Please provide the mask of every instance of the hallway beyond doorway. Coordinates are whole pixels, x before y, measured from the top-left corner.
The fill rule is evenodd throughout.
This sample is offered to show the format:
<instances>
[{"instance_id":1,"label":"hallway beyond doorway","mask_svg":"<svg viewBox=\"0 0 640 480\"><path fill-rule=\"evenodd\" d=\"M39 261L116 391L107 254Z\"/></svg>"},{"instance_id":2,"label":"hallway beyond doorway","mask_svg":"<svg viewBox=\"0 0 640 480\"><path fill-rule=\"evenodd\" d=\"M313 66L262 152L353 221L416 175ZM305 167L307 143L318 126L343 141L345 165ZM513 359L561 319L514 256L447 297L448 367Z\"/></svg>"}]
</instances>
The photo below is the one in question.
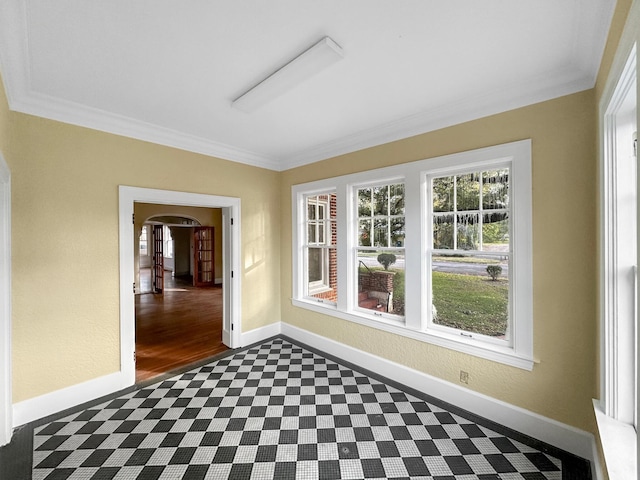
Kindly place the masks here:
<instances>
[{"instance_id":1,"label":"hallway beyond doorway","mask_svg":"<svg viewBox=\"0 0 640 480\"><path fill-rule=\"evenodd\" d=\"M136 383L226 351L228 347L222 343L222 313L223 303L222 288L197 288L192 286L191 282L169 276L165 276L164 295L148 294L135 295L136 317ZM141 282L150 281L150 269L141 269Z\"/></svg>"}]
</instances>

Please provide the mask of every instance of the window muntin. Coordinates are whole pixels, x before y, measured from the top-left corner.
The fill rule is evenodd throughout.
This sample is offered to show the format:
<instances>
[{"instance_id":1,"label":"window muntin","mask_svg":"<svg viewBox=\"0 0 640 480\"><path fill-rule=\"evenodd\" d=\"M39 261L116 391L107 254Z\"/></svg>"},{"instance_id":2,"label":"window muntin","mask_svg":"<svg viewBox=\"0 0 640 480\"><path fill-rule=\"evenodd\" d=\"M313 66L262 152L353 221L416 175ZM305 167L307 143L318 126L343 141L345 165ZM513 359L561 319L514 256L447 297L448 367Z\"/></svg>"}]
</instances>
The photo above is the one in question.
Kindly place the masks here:
<instances>
[{"instance_id":1,"label":"window muntin","mask_svg":"<svg viewBox=\"0 0 640 480\"><path fill-rule=\"evenodd\" d=\"M306 296L334 303L337 301L337 253L336 249L337 237L337 226L335 217L336 211L336 194L328 193L305 196L305 205L306 211L305 228L306 236L304 250L306 277Z\"/></svg>"},{"instance_id":2,"label":"window muntin","mask_svg":"<svg viewBox=\"0 0 640 480\"><path fill-rule=\"evenodd\" d=\"M357 230L356 250L357 268L357 301L356 308L369 311L378 316L387 315L404 316L405 241L405 205L404 182L360 187L355 187L355 196L357 203Z\"/></svg>"},{"instance_id":3,"label":"window muntin","mask_svg":"<svg viewBox=\"0 0 640 480\"><path fill-rule=\"evenodd\" d=\"M428 177L430 191L427 223L430 227L431 247L427 253L430 272L429 288L432 306L428 313L428 328L441 328L468 338L479 338L483 341L511 344L511 323L509 265L511 257L509 179L509 167L476 170Z\"/></svg>"}]
</instances>

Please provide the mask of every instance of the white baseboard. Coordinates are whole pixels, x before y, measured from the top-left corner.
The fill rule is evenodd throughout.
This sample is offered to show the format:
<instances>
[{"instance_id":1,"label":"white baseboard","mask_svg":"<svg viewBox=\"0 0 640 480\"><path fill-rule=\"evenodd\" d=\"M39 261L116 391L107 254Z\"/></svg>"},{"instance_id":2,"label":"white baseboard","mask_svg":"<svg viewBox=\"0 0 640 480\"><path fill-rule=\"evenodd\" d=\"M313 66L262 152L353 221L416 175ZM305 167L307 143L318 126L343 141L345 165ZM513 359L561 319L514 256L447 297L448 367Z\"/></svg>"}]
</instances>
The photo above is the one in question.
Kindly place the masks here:
<instances>
[{"instance_id":1,"label":"white baseboard","mask_svg":"<svg viewBox=\"0 0 640 480\"><path fill-rule=\"evenodd\" d=\"M262 341L268 338L272 337L281 333L281 322L276 322L271 324L270 324L241 334L240 347L244 347L251 344Z\"/></svg>"},{"instance_id":2,"label":"white baseboard","mask_svg":"<svg viewBox=\"0 0 640 480\"><path fill-rule=\"evenodd\" d=\"M94 379L37 397L13 404L13 424L14 428L90 401L126 388L124 376L121 372L118 372Z\"/></svg>"},{"instance_id":3,"label":"white baseboard","mask_svg":"<svg viewBox=\"0 0 640 480\"><path fill-rule=\"evenodd\" d=\"M594 456L595 439L591 433L582 430L454 384L316 334L282 322L281 327L282 334L383 376L485 418L591 461L593 478L597 478L595 468L597 460Z\"/></svg>"}]
</instances>

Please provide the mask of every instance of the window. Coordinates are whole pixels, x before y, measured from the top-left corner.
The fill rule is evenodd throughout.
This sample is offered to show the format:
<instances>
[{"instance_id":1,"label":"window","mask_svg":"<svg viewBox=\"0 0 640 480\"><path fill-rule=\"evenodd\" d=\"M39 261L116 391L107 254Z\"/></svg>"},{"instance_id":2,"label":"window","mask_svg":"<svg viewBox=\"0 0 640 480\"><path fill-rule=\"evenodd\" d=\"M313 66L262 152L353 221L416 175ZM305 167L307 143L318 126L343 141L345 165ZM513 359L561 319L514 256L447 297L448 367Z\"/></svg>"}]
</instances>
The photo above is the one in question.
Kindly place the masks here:
<instances>
[{"instance_id":1,"label":"window","mask_svg":"<svg viewBox=\"0 0 640 480\"><path fill-rule=\"evenodd\" d=\"M427 175L427 214L430 219L427 223L430 233L431 244L427 254L430 273L430 296L432 304L429 321L430 327L472 338L480 338L484 341L509 344L511 339L509 289L509 263L511 252L509 221L510 216L509 199L509 167L468 171L447 175Z\"/></svg>"},{"instance_id":2,"label":"window","mask_svg":"<svg viewBox=\"0 0 640 480\"><path fill-rule=\"evenodd\" d=\"M147 256L149 255L148 248L148 234L149 226L147 225L143 225L141 234L139 238L139 255L142 256Z\"/></svg>"},{"instance_id":3,"label":"window","mask_svg":"<svg viewBox=\"0 0 640 480\"><path fill-rule=\"evenodd\" d=\"M634 47L627 60L608 102L601 105L603 143L604 147L601 171L601 285L601 305L602 339L601 350L602 368L601 400L604 413L623 423L637 427L637 349L636 334L638 326L637 309L638 287L637 283L638 201L637 183L637 102L636 55Z\"/></svg>"},{"instance_id":4,"label":"window","mask_svg":"<svg viewBox=\"0 0 640 480\"><path fill-rule=\"evenodd\" d=\"M174 248L173 240L171 234L171 228L165 225L163 228L163 256L166 258L173 258Z\"/></svg>"},{"instance_id":5,"label":"window","mask_svg":"<svg viewBox=\"0 0 640 480\"><path fill-rule=\"evenodd\" d=\"M337 299L337 255L336 250L337 228L335 220L336 206L336 196L333 192L316 195L306 196L305 200L306 206L305 233L306 231L305 253L307 278L306 287L306 295L315 299L335 303Z\"/></svg>"},{"instance_id":6,"label":"window","mask_svg":"<svg viewBox=\"0 0 640 480\"><path fill-rule=\"evenodd\" d=\"M357 232L356 255L358 263L358 284L357 307L373 311L375 315L390 314L404 317L404 239L405 235L404 196L404 183L386 185L379 185L356 188L357 210Z\"/></svg>"},{"instance_id":7,"label":"window","mask_svg":"<svg viewBox=\"0 0 640 480\"><path fill-rule=\"evenodd\" d=\"M531 145L529 140L298 185L292 187L293 221L293 301L294 305L412 338L526 369L533 367L531 224Z\"/></svg>"}]
</instances>

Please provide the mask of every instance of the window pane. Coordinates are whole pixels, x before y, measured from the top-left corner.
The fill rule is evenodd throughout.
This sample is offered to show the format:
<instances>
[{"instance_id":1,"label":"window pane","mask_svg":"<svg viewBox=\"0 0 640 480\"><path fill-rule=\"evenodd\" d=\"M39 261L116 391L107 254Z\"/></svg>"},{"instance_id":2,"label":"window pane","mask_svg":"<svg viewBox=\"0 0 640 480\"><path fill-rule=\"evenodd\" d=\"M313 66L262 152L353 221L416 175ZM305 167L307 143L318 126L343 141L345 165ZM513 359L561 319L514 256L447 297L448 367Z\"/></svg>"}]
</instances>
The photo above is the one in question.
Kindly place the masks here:
<instances>
[{"instance_id":1,"label":"window pane","mask_svg":"<svg viewBox=\"0 0 640 480\"><path fill-rule=\"evenodd\" d=\"M509 223L508 214L505 212L496 212L494 213L487 213L483 214L483 223L482 227L483 241L483 250L488 251L492 251L509 252Z\"/></svg>"},{"instance_id":2,"label":"window pane","mask_svg":"<svg viewBox=\"0 0 640 480\"><path fill-rule=\"evenodd\" d=\"M448 212L453 211L454 177L442 177L433 179L433 212Z\"/></svg>"},{"instance_id":3,"label":"window pane","mask_svg":"<svg viewBox=\"0 0 640 480\"><path fill-rule=\"evenodd\" d=\"M390 186L390 215L400 215L404 216L404 184L396 184Z\"/></svg>"},{"instance_id":4,"label":"window pane","mask_svg":"<svg viewBox=\"0 0 640 480\"><path fill-rule=\"evenodd\" d=\"M315 220L316 218L316 212L315 197L309 197L308 200L308 205L307 212L308 210L307 218L310 220Z\"/></svg>"},{"instance_id":5,"label":"window pane","mask_svg":"<svg viewBox=\"0 0 640 480\"><path fill-rule=\"evenodd\" d=\"M480 185L478 173L469 173L471 174L459 175L456 178L456 187L457 211L474 210L479 210L479 191Z\"/></svg>"},{"instance_id":6,"label":"window pane","mask_svg":"<svg viewBox=\"0 0 640 480\"><path fill-rule=\"evenodd\" d=\"M317 231L317 227L315 223L310 223L308 226L308 236L307 243L316 243L317 241L316 233Z\"/></svg>"},{"instance_id":7,"label":"window pane","mask_svg":"<svg viewBox=\"0 0 640 480\"><path fill-rule=\"evenodd\" d=\"M372 220L359 220L359 246L371 246L371 230Z\"/></svg>"},{"instance_id":8,"label":"window pane","mask_svg":"<svg viewBox=\"0 0 640 480\"><path fill-rule=\"evenodd\" d=\"M391 219L391 247L403 247L405 238L405 217L396 217Z\"/></svg>"},{"instance_id":9,"label":"window pane","mask_svg":"<svg viewBox=\"0 0 640 480\"><path fill-rule=\"evenodd\" d=\"M358 250L358 308L404 316L404 300L405 260L403 248L391 252L387 251Z\"/></svg>"},{"instance_id":10,"label":"window pane","mask_svg":"<svg viewBox=\"0 0 640 480\"><path fill-rule=\"evenodd\" d=\"M388 247L388 220L376 218L374 221L374 246L379 247Z\"/></svg>"},{"instance_id":11,"label":"window pane","mask_svg":"<svg viewBox=\"0 0 640 480\"><path fill-rule=\"evenodd\" d=\"M308 279L309 283L317 282L322 280L323 275L322 274L323 265L322 258L322 253L323 249L319 248L308 248Z\"/></svg>"},{"instance_id":12,"label":"window pane","mask_svg":"<svg viewBox=\"0 0 640 480\"><path fill-rule=\"evenodd\" d=\"M147 233L148 225L143 225L141 234L139 238L139 255L142 256L147 256L148 254L147 239Z\"/></svg>"},{"instance_id":13,"label":"window pane","mask_svg":"<svg viewBox=\"0 0 640 480\"><path fill-rule=\"evenodd\" d=\"M337 302L337 252L335 248L308 248L308 296L325 301Z\"/></svg>"},{"instance_id":14,"label":"window pane","mask_svg":"<svg viewBox=\"0 0 640 480\"><path fill-rule=\"evenodd\" d=\"M432 254L432 317L435 324L462 330L466 332L480 334L508 341L509 305L509 278L508 257L499 255L471 256Z\"/></svg>"},{"instance_id":15,"label":"window pane","mask_svg":"<svg viewBox=\"0 0 640 480\"><path fill-rule=\"evenodd\" d=\"M453 230L453 215L440 215L433 217L433 248L438 249L454 249Z\"/></svg>"},{"instance_id":16,"label":"window pane","mask_svg":"<svg viewBox=\"0 0 640 480\"><path fill-rule=\"evenodd\" d=\"M457 248L463 250L479 250L479 214L457 214Z\"/></svg>"},{"instance_id":17,"label":"window pane","mask_svg":"<svg viewBox=\"0 0 640 480\"><path fill-rule=\"evenodd\" d=\"M503 169L499 170L488 171L483 173L483 184L482 188L483 198L483 209L503 209L508 208L509 202L509 169Z\"/></svg>"},{"instance_id":18,"label":"window pane","mask_svg":"<svg viewBox=\"0 0 640 480\"><path fill-rule=\"evenodd\" d=\"M366 188L364 189L358 189L358 216L363 217L367 217L371 216L371 188Z\"/></svg>"},{"instance_id":19,"label":"window pane","mask_svg":"<svg viewBox=\"0 0 640 480\"><path fill-rule=\"evenodd\" d=\"M388 186L381 187L373 187L374 211L374 215L388 215Z\"/></svg>"}]
</instances>

